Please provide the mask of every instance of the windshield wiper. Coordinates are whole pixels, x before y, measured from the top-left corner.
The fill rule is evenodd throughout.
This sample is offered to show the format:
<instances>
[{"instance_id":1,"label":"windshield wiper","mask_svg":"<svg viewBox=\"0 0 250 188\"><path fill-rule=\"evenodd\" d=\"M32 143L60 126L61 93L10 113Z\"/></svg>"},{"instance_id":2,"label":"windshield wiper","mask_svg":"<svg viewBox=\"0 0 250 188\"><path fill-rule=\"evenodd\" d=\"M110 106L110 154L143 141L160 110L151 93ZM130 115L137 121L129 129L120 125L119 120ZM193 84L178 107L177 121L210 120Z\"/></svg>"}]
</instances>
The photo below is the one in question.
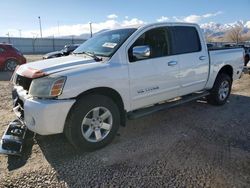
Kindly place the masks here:
<instances>
[{"instance_id":1,"label":"windshield wiper","mask_svg":"<svg viewBox=\"0 0 250 188\"><path fill-rule=\"evenodd\" d=\"M88 52L87 50L87 52L73 53L76 54L85 54L91 57L96 61L98 62L103 60L101 59L103 58L99 58L98 56L96 56L94 52Z\"/></svg>"}]
</instances>

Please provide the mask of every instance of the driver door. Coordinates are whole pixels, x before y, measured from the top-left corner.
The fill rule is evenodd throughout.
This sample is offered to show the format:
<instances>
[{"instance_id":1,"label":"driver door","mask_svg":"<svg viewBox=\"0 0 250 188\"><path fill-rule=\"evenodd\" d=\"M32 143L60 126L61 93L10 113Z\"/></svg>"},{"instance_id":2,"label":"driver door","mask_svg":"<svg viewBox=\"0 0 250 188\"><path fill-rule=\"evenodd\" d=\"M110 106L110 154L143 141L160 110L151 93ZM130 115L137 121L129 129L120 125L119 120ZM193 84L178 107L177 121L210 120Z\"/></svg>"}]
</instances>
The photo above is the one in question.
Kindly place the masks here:
<instances>
[{"instance_id":1,"label":"driver door","mask_svg":"<svg viewBox=\"0 0 250 188\"><path fill-rule=\"evenodd\" d=\"M129 61L130 92L131 100L131 109L133 110L150 105L176 97L180 88L179 83L178 75L179 71L179 66L177 56L171 56L171 40L168 28L166 27L160 27L158 28L154 28L144 32L130 47L128 51ZM143 59L138 59L133 56L133 48L137 46L143 46L146 45L150 47L150 57Z\"/></svg>"}]
</instances>

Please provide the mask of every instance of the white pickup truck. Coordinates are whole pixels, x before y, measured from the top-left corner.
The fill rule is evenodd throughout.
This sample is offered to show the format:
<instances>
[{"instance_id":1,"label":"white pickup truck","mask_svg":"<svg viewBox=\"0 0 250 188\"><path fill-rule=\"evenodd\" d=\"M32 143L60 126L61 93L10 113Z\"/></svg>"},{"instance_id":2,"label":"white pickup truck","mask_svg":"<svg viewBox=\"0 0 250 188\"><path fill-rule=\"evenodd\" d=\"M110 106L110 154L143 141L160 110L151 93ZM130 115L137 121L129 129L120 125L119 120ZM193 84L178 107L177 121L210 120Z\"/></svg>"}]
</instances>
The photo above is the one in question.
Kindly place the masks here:
<instances>
[{"instance_id":1,"label":"white pickup truck","mask_svg":"<svg viewBox=\"0 0 250 188\"><path fill-rule=\"evenodd\" d=\"M13 85L14 111L30 130L41 135L64 133L70 142L78 149L93 150L104 146L111 142L117 133L119 126L125 124L127 118L133 119L186 102L203 97L207 98L208 103L219 105L225 104L230 94L232 82L240 77L244 64L244 53L242 48L214 50L208 51L203 35L198 25L185 23L155 23L138 27L124 28L106 31L101 33L86 41L69 56L28 63L19 67L14 74L12 79ZM176 98L180 100L170 100Z\"/></svg>"}]
</instances>

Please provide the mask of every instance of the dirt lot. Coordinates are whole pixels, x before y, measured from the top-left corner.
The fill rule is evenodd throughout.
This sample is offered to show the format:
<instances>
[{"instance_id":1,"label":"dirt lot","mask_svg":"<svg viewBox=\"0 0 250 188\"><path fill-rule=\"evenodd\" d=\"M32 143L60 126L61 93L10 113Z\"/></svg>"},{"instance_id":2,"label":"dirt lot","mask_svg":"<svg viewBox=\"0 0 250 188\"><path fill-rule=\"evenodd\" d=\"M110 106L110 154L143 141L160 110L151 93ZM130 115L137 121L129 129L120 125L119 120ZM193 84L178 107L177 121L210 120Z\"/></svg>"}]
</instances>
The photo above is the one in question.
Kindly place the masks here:
<instances>
[{"instance_id":1,"label":"dirt lot","mask_svg":"<svg viewBox=\"0 0 250 188\"><path fill-rule=\"evenodd\" d=\"M21 158L14 157L0 156L0 187L139 187L233 187L250 187L250 76L245 75L242 79L234 83L233 92L227 104L220 107L215 107L207 104L202 100L193 102L143 118L128 122L125 128L121 127L118 135L110 145L100 150L89 153L77 153L68 143L63 135L45 136L36 136L34 140L28 139L24 154ZM14 116L11 107L10 87L7 81L0 81L0 135L4 131L8 122L13 120Z\"/></svg>"}]
</instances>

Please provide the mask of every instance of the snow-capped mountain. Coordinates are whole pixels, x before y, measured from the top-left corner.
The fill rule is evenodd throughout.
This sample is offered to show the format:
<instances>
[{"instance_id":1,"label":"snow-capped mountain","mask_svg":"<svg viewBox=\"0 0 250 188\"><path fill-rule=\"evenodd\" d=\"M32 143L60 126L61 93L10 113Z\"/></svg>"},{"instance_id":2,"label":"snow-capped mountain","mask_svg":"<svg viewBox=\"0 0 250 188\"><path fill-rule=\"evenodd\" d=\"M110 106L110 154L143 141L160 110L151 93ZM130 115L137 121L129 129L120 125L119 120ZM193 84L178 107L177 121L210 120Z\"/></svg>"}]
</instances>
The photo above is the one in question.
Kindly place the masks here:
<instances>
[{"instance_id":1,"label":"snow-capped mountain","mask_svg":"<svg viewBox=\"0 0 250 188\"><path fill-rule=\"evenodd\" d=\"M204 24L200 24L200 26L205 34L206 34L213 37L217 37L222 36L229 30L233 28L238 26L243 28L243 33L247 33L250 32L250 21L245 22L243 21L239 21L235 22L226 24L222 24L213 22L206 23Z\"/></svg>"}]
</instances>

